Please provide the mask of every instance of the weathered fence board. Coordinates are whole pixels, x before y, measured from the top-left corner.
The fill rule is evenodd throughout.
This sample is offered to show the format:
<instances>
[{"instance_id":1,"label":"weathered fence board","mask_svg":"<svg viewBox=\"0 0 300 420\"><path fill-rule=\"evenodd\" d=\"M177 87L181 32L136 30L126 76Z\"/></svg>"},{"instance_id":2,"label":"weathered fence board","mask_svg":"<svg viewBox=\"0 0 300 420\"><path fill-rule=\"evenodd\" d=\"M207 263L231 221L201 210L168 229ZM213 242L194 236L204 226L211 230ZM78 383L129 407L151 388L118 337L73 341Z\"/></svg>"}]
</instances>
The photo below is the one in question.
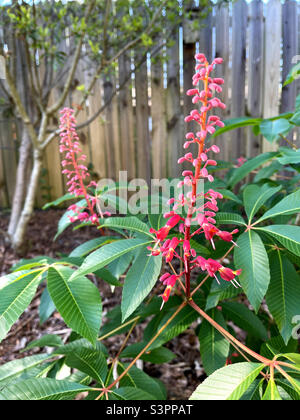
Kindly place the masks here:
<instances>
[{"instance_id":1,"label":"weathered fence board","mask_svg":"<svg viewBox=\"0 0 300 420\"><path fill-rule=\"evenodd\" d=\"M172 40L174 41L174 45L168 50L169 59L167 65L167 82L166 97L167 129L168 171L168 175L176 177L180 175L180 168L178 164L178 159L182 154L182 148L184 140L183 123L183 109L181 105L180 78L179 33L177 29L172 35Z\"/></svg>"},{"instance_id":2,"label":"weathered fence board","mask_svg":"<svg viewBox=\"0 0 300 420\"><path fill-rule=\"evenodd\" d=\"M166 156L167 146L166 142L167 136L165 98L163 72L163 67L160 54L152 57L151 70L151 107L152 129L152 145L151 149L152 153L152 174L153 178L166 177L167 160Z\"/></svg>"},{"instance_id":3,"label":"weathered fence board","mask_svg":"<svg viewBox=\"0 0 300 420\"><path fill-rule=\"evenodd\" d=\"M270 0L266 13L265 28L264 57L264 70L263 103L263 117L268 118L279 114L279 109L280 95L279 84L281 80L279 63L281 58L281 52L278 46L281 42L281 4L280 0ZM274 150L276 145L265 141L263 144L263 152Z\"/></svg>"},{"instance_id":4,"label":"weathered fence board","mask_svg":"<svg viewBox=\"0 0 300 420\"><path fill-rule=\"evenodd\" d=\"M230 39L229 35L230 21L229 8L228 4L220 4L216 9L216 57L222 57L224 61L224 66L217 66L216 71L216 76L219 77L224 78L225 83L222 87L223 91L219 97L227 106L226 110L218 110L217 114L224 119L224 113L225 115L225 119L229 118L230 114L229 92L230 74L229 62L230 58ZM221 138L216 138L215 143L219 146L221 151L218 158L222 160L228 160L230 155L230 148L225 146L230 140L230 134L224 134Z\"/></svg>"},{"instance_id":5,"label":"weathered fence board","mask_svg":"<svg viewBox=\"0 0 300 420\"><path fill-rule=\"evenodd\" d=\"M261 0L254 0L250 3L249 20L249 59L248 82L248 112L252 115L260 117L262 116L262 91L263 69L263 4ZM261 138L254 135L253 131L249 128L248 133L246 155L248 158L257 155L260 150Z\"/></svg>"},{"instance_id":6,"label":"weathered fence board","mask_svg":"<svg viewBox=\"0 0 300 420\"><path fill-rule=\"evenodd\" d=\"M298 52L298 37L294 35L298 33L297 1L287 0L283 6L282 14L283 16L283 62L282 79L285 80L291 67L296 64L298 60L297 56ZM297 87L296 82L283 87L282 91L281 112L285 112L292 111L295 106L295 102L297 91ZM290 140L294 140L294 133L290 133L288 137ZM282 145L286 145L285 141L281 140Z\"/></svg>"},{"instance_id":7,"label":"weathered fence board","mask_svg":"<svg viewBox=\"0 0 300 420\"><path fill-rule=\"evenodd\" d=\"M98 179L106 177L108 169L107 168L106 150L105 137L104 120L102 115L99 115L89 126L90 130L91 146L91 154L93 169L93 171L98 178ZM98 79L93 89L92 94L89 99L89 116L91 117L96 114L99 109L103 104L103 87L101 82L102 81Z\"/></svg>"},{"instance_id":8,"label":"weathered fence board","mask_svg":"<svg viewBox=\"0 0 300 420\"><path fill-rule=\"evenodd\" d=\"M234 118L241 116L241 110L245 110L245 78L246 56L246 39L247 17L247 5L245 0L239 0L233 4L232 41L232 81L231 86L232 90L231 117ZM231 141L230 143L231 151L234 151L236 157L245 156L246 149L245 138L245 129L238 129L231 133Z\"/></svg>"},{"instance_id":9,"label":"weathered fence board","mask_svg":"<svg viewBox=\"0 0 300 420\"><path fill-rule=\"evenodd\" d=\"M136 105L135 109L136 127L137 149L137 177L149 181L151 177L150 146L149 117L148 81L147 66L146 62L140 66L135 75L135 87ZM141 58L140 54L136 53L135 59L137 64L140 62Z\"/></svg>"},{"instance_id":10,"label":"weathered fence board","mask_svg":"<svg viewBox=\"0 0 300 420\"><path fill-rule=\"evenodd\" d=\"M128 178L131 179L135 178L136 170L135 145L134 130L134 120L132 99L131 74L131 59L130 54L123 54L119 60L119 82L121 86L129 79L125 85L120 91L119 96L120 139L122 155L122 170L128 170Z\"/></svg>"},{"instance_id":11,"label":"weathered fence board","mask_svg":"<svg viewBox=\"0 0 300 420\"><path fill-rule=\"evenodd\" d=\"M150 55L141 66L142 55L138 49L118 58L116 73L104 76L96 82L92 94L77 117L79 124L95 114L108 101L109 106L95 118L91 125L80 131L80 138L84 152L92 165L94 177L117 178L119 170L127 170L129 180L138 177L148 180L152 177L160 178L180 175L181 169L176 162L183 152L184 132L193 130L193 124L184 124L184 118L194 107L190 97L185 96L185 91L191 88L195 65L194 56L197 50L206 53L209 59L222 56L225 64L217 67L216 76L225 78L221 99L228 106L224 112L216 111L225 119L247 115L268 118L293 109L296 95L300 93L300 81L282 89L282 83L293 64L299 61L300 49L300 4L294 0L270 0L266 3L261 0L253 0L247 4L245 0L238 0L232 3L212 5L212 11L204 20L200 18L202 11L193 0L184 2L184 7L191 12L190 18L167 35L167 26L155 42L156 54L165 54L169 59L165 65L159 61L150 62ZM0 122L0 206L10 205L13 192L13 183L18 155L11 133L12 121ZM253 135L252 130L244 129L221 136L215 140L222 150L218 158L234 160L240 156L251 157L262 151L272 150L277 147ZM58 138L47 149L45 156L45 178L49 184L52 198L56 198L66 191L64 179L61 174ZM76 87L88 85L93 73L93 67L84 57L81 61L75 77L73 89L66 102L68 106L78 107L82 100L82 91ZM163 42L164 37L173 40L173 46L158 51L157 44ZM60 79L55 95L63 88L64 78ZM299 136L299 132L294 134L294 139ZM72 51L68 45L66 52ZM42 75L45 69L40 69Z\"/></svg>"}]
</instances>

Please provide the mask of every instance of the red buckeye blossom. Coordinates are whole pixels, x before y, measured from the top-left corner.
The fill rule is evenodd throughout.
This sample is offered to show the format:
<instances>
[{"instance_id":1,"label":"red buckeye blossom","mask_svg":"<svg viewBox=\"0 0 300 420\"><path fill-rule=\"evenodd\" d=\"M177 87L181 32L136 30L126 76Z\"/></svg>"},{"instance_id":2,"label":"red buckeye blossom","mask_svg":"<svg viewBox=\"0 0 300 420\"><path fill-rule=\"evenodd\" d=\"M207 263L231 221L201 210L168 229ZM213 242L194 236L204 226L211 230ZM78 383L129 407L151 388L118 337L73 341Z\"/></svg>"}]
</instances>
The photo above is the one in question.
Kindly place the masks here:
<instances>
[{"instance_id":1,"label":"red buckeye blossom","mask_svg":"<svg viewBox=\"0 0 300 420\"><path fill-rule=\"evenodd\" d=\"M63 170L62 172L68 179L67 185L69 193L70 193L76 197L84 197L87 204L81 207L74 205L70 206L69 210L73 211L75 215L69 218L71 222L79 221L84 222L89 222L98 226L99 226L99 218L96 211L97 199L88 193L88 189L98 185L93 181L88 182L86 187L86 182L90 176L87 167L82 163L86 161L86 157L82 152L79 142L79 138L76 132L76 121L74 115L74 110L69 108L64 108L60 113L62 114L60 120L60 152L65 153L65 157L62 163ZM101 217L107 214L102 214L100 209Z\"/></svg>"},{"instance_id":2,"label":"red buckeye blossom","mask_svg":"<svg viewBox=\"0 0 300 420\"><path fill-rule=\"evenodd\" d=\"M190 276L193 269L199 268L218 281L217 272L224 281L229 281L236 287L241 287L235 277L241 274L241 270L234 271L221 265L218 261L211 258L206 260L201 256L196 257L196 253L191 246L191 239L201 234L209 241L215 250L215 245L214 241L215 237L226 242L231 242L236 245L233 240L233 235L239 231L236 229L230 233L219 229L216 225L215 214L219 211L217 201L223 198L219 192L210 189L205 193L198 193L197 187L200 179L205 179L209 182L213 182L214 178L209 172L209 167L217 165L217 161L210 157L211 153L219 154L220 148L214 144L206 145L206 141L210 135L214 134L217 128L224 127L224 123L214 112L215 108L225 109L226 105L214 95L222 92L223 79L211 77L215 66L223 62L222 58L215 58L210 64L204 54L200 53L195 56L197 61L195 74L192 81L193 87L187 91L187 95L192 97L192 103L197 105L184 120L188 123L193 122L200 127L196 132L188 132L185 137L184 150L189 149L193 143L198 147L198 153L195 157L192 152L188 152L178 160L178 164L187 163L191 164L192 169L182 171L183 180L179 182L178 187L190 187L190 191L186 195L182 194L177 198L168 201L172 207L170 212L164 216L169 219L164 227L156 231L152 228L150 232L156 236L154 248L149 247L153 255L162 254L166 262L170 263L176 256L184 265L185 269L186 289L187 297L190 298ZM167 301L177 280L182 274L171 276L165 275L162 280L167 287L162 297L163 303ZM179 227L179 238L168 239L171 229ZM187 214L184 218L178 214L182 207L187 207ZM193 232L191 228L193 223L199 225ZM182 246L182 253L175 250Z\"/></svg>"}]
</instances>

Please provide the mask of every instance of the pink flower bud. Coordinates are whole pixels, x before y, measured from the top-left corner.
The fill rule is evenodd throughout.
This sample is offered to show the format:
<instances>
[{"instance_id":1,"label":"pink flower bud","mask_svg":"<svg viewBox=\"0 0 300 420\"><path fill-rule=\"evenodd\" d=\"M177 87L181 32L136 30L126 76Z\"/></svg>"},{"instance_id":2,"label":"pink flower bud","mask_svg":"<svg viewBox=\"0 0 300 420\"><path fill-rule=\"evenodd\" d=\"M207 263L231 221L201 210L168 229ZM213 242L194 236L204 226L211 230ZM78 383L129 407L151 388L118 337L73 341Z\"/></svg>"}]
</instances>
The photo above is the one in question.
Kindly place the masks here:
<instances>
[{"instance_id":1,"label":"pink flower bud","mask_svg":"<svg viewBox=\"0 0 300 420\"><path fill-rule=\"evenodd\" d=\"M193 96L198 94L198 89L191 89L189 90L188 90L186 94L189 96Z\"/></svg>"},{"instance_id":2,"label":"pink flower bud","mask_svg":"<svg viewBox=\"0 0 300 420\"><path fill-rule=\"evenodd\" d=\"M211 150L215 153L220 153L220 148L218 146L214 145L211 147Z\"/></svg>"}]
</instances>

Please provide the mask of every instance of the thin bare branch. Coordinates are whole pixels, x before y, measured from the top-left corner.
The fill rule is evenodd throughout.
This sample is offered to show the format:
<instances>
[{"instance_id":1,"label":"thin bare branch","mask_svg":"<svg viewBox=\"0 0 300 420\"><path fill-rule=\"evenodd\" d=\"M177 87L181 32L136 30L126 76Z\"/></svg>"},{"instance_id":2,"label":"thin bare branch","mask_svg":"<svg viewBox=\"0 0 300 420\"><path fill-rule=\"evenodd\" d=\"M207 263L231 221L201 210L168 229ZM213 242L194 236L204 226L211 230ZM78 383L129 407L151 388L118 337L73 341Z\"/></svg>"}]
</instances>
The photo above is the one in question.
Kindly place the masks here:
<instances>
[{"instance_id":1,"label":"thin bare branch","mask_svg":"<svg viewBox=\"0 0 300 420\"><path fill-rule=\"evenodd\" d=\"M153 28L154 24L160 15L163 9L167 5L167 0L163 0L160 6L157 10L154 15L147 27L140 35L133 40L129 42L114 55L111 59L106 62L100 64L97 69L83 98L80 104L80 106L76 115L80 112L80 109L84 104L100 75L104 68L107 68L126 52L134 47L142 40L143 36L149 34Z\"/></svg>"},{"instance_id":2,"label":"thin bare branch","mask_svg":"<svg viewBox=\"0 0 300 420\"><path fill-rule=\"evenodd\" d=\"M122 83L117 87L115 87L107 101L87 120L77 126L77 130L80 130L86 127L92 123L111 103L116 94L122 90L131 79L132 75L143 65L147 57L147 55L149 51L147 51L142 58L137 64L134 69L130 72L128 74ZM164 42L158 46L153 54L155 54L161 49L162 49L165 44L165 42Z\"/></svg>"},{"instance_id":3,"label":"thin bare branch","mask_svg":"<svg viewBox=\"0 0 300 420\"><path fill-rule=\"evenodd\" d=\"M39 144L37 135L29 116L26 111L16 87L12 76L10 72L8 59L7 61L7 58L5 62L6 74L6 80L9 87L12 98L16 106L21 117L23 122L27 129L31 139L36 149L39 149Z\"/></svg>"},{"instance_id":4,"label":"thin bare branch","mask_svg":"<svg viewBox=\"0 0 300 420\"><path fill-rule=\"evenodd\" d=\"M55 113L58 109L62 107L66 99L70 89L71 84L73 80L77 67L80 58L82 47L85 32L83 31L77 45L72 65L71 66L62 94L56 103L55 103L48 109L47 110L48 115ZM87 18L90 14L95 6L96 0L90 0L90 1L89 5L85 14L85 18L87 21Z\"/></svg>"}]
</instances>

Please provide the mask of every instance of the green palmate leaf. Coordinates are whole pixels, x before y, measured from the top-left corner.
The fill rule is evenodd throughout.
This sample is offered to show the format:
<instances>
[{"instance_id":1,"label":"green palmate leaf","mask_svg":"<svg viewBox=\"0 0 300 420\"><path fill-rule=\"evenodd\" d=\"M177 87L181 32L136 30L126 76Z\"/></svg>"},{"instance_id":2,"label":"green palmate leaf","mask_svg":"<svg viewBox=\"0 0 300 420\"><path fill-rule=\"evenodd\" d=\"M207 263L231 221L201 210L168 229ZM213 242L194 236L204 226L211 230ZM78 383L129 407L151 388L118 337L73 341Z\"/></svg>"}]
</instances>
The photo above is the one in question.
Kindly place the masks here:
<instances>
[{"instance_id":1,"label":"green palmate leaf","mask_svg":"<svg viewBox=\"0 0 300 420\"><path fill-rule=\"evenodd\" d=\"M123 255L119 258L108 265L108 269L113 276L118 279L126 272L130 265L133 259L134 255L134 253L128 253Z\"/></svg>"},{"instance_id":2,"label":"green palmate leaf","mask_svg":"<svg viewBox=\"0 0 300 420\"><path fill-rule=\"evenodd\" d=\"M68 193L54 201L51 202L46 204L43 206L43 210L45 210L49 208L54 206L58 206L63 203L67 201L71 200L75 198L73 194Z\"/></svg>"},{"instance_id":3,"label":"green palmate leaf","mask_svg":"<svg viewBox=\"0 0 300 420\"><path fill-rule=\"evenodd\" d=\"M141 360L149 362L155 364L160 364L167 363L175 358L175 354L168 349L164 347L159 347L147 352L141 356ZM120 358L135 358L143 349L146 345L145 341L139 343L135 343L129 346L121 352Z\"/></svg>"},{"instance_id":4,"label":"green palmate leaf","mask_svg":"<svg viewBox=\"0 0 300 420\"><path fill-rule=\"evenodd\" d=\"M294 114L290 120L290 122L291 122L298 126L300 125L300 111L299 111L295 113Z\"/></svg>"},{"instance_id":5,"label":"green palmate leaf","mask_svg":"<svg viewBox=\"0 0 300 420\"><path fill-rule=\"evenodd\" d=\"M287 378L288 382L291 384L294 389L298 394L299 396L300 394L300 381L296 379L289 375Z\"/></svg>"},{"instance_id":6,"label":"green palmate leaf","mask_svg":"<svg viewBox=\"0 0 300 420\"><path fill-rule=\"evenodd\" d=\"M60 400L71 399L79 393L90 390L90 388L86 386L72 382L64 381L58 381L54 379L45 378L29 379L4 388L0 393L0 400Z\"/></svg>"},{"instance_id":7,"label":"green palmate leaf","mask_svg":"<svg viewBox=\"0 0 300 420\"><path fill-rule=\"evenodd\" d=\"M253 182L256 183L257 183L263 179L270 179L273 174L278 171L282 168L282 165L276 160L277 161L273 161L270 165L264 166L266 167L261 168L255 176Z\"/></svg>"},{"instance_id":8,"label":"green palmate leaf","mask_svg":"<svg viewBox=\"0 0 300 420\"><path fill-rule=\"evenodd\" d=\"M193 239L191 239L190 242L191 248L195 250L198 255L210 255L210 250L204 246L200 244L200 243Z\"/></svg>"},{"instance_id":9,"label":"green palmate leaf","mask_svg":"<svg viewBox=\"0 0 300 420\"><path fill-rule=\"evenodd\" d=\"M32 341L23 351L24 352L30 349L37 347L58 347L62 345L63 345L62 339L59 336L51 334L47 334L37 340Z\"/></svg>"},{"instance_id":10,"label":"green palmate leaf","mask_svg":"<svg viewBox=\"0 0 300 420\"><path fill-rule=\"evenodd\" d=\"M151 239L154 236L150 234L148 225L139 220L137 217L129 217L119 218L115 217L113 218L108 218L101 221L101 225L100 227L123 229L131 231L138 232L150 237Z\"/></svg>"},{"instance_id":11,"label":"green palmate leaf","mask_svg":"<svg viewBox=\"0 0 300 420\"><path fill-rule=\"evenodd\" d=\"M224 366L225 366L227 358L229 354L230 347L230 343L225 339L223 335L218 332L212 325L205 320L203 320L200 328L198 336L200 343L200 350L202 362L206 373L209 375ZM215 309L209 313L212 319L213 319L227 331L227 326L222 314L219 310Z\"/></svg>"},{"instance_id":12,"label":"green palmate leaf","mask_svg":"<svg viewBox=\"0 0 300 420\"><path fill-rule=\"evenodd\" d=\"M281 186L273 187L269 184L265 184L261 187L254 185L250 185L245 188L243 196L244 198L245 211L246 211L249 221L248 223L251 224L252 220L255 215L259 210L267 201L271 197L276 193L282 188Z\"/></svg>"},{"instance_id":13,"label":"green palmate leaf","mask_svg":"<svg viewBox=\"0 0 300 420\"><path fill-rule=\"evenodd\" d=\"M161 256L156 256L149 255L149 251L145 247L135 260L126 277L123 290L122 301L121 307L122 311L122 322L124 322L136 309L150 292L154 286L160 273L162 264L162 260Z\"/></svg>"},{"instance_id":14,"label":"green palmate leaf","mask_svg":"<svg viewBox=\"0 0 300 420\"><path fill-rule=\"evenodd\" d=\"M298 212L300 212L300 190L299 190L294 193L290 194L269 210L256 222L259 223L267 219L272 218L277 216L281 216L294 214Z\"/></svg>"},{"instance_id":15,"label":"green palmate leaf","mask_svg":"<svg viewBox=\"0 0 300 420\"><path fill-rule=\"evenodd\" d=\"M272 142L277 140L280 138L280 134L284 135L284 134L288 133L292 126L285 118L279 118L281 119L271 120L264 120L260 125L260 129L261 133L268 141L272 143Z\"/></svg>"},{"instance_id":16,"label":"green palmate leaf","mask_svg":"<svg viewBox=\"0 0 300 420\"><path fill-rule=\"evenodd\" d=\"M18 378L27 373L31 370L40 365L52 356L45 354L39 354L41 355L30 356L22 359L14 360L5 364L0 367L0 389L1 389L8 384Z\"/></svg>"},{"instance_id":17,"label":"green palmate leaf","mask_svg":"<svg viewBox=\"0 0 300 420\"><path fill-rule=\"evenodd\" d=\"M238 117L240 118L229 119L224 121L225 125L224 127L220 128L218 128L216 132L213 136L214 137L215 137L226 132L239 128L250 126L257 126L263 120L259 118L245 117Z\"/></svg>"},{"instance_id":18,"label":"green palmate leaf","mask_svg":"<svg viewBox=\"0 0 300 420\"><path fill-rule=\"evenodd\" d=\"M286 354L282 354L282 356L296 364L299 368L300 366L300 354L296 353L284 353Z\"/></svg>"},{"instance_id":19,"label":"green palmate leaf","mask_svg":"<svg viewBox=\"0 0 300 420\"><path fill-rule=\"evenodd\" d=\"M159 336L151 346L150 350L160 347L164 344L168 342L180 334L188 328L198 317L198 315L196 311L190 307L184 307L181 311L171 322L166 328L163 333ZM150 329L150 323L148 327L145 331L144 337L145 341L150 340L154 335L169 319L171 315L176 309L174 308L171 313L167 313L163 316L158 325L155 326L155 330L153 330L152 325Z\"/></svg>"},{"instance_id":20,"label":"green palmate leaf","mask_svg":"<svg viewBox=\"0 0 300 420\"><path fill-rule=\"evenodd\" d=\"M99 341L97 341L95 346L94 346L87 340L83 338L81 339L75 340L60 347L53 352L53 355L69 355L83 348L95 351L95 350L102 353L107 357L108 357L108 353L106 347Z\"/></svg>"},{"instance_id":21,"label":"green palmate leaf","mask_svg":"<svg viewBox=\"0 0 300 420\"><path fill-rule=\"evenodd\" d=\"M106 359L103 353L95 350L88 349L84 347L80 347L75 349L72 353L67 356L66 363L69 367L77 369L93 378L104 386L104 385L108 370L107 366Z\"/></svg>"},{"instance_id":22,"label":"green palmate leaf","mask_svg":"<svg viewBox=\"0 0 300 420\"><path fill-rule=\"evenodd\" d=\"M235 170L230 178L228 182L229 187L233 187L245 177L252 171L256 169L265 163L276 157L279 154L275 152L269 152L261 154L260 155L249 160L243 165Z\"/></svg>"},{"instance_id":23,"label":"green palmate leaf","mask_svg":"<svg viewBox=\"0 0 300 420\"><path fill-rule=\"evenodd\" d=\"M84 257L90 253L91 252L106 244L116 240L120 238L116 237L99 237L101 238L96 238L86 242L79 246L75 249L72 252L69 256L70 257L80 257L80 258Z\"/></svg>"},{"instance_id":24,"label":"green palmate leaf","mask_svg":"<svg viewBox=\"0 0 300 420\"><path fill-rule=\"evenodd\" d=\"M269 382L262 400L273 400L271 401L278 400L282 400L282 399L278 391L275 381L271 379Z\"/></svg>"},{"instance_id":25,"label":"green palmate leaf","mask_svg":"<svg viewBox=\"0 0 300 420\"><path fill-rule=\"evenodd\" d=\"M34 268L40 267L41 268L46 265L55 262L55 260L53 259L43 257L39 257L31 260L22 260L17 264L12 267L13 271L18 273L19 272L25 270L30 270Z\"/></svg>"},{"instance_id":26,"label":"green palmate leaf","mask_svg":"<svg viewBox=\"0 0 300 420\"><path fill-rule=\"evenodd\" d=\"M79 384L82 384L87 386L90 385L93 380L90 376L84 373L79 371L76 371L69 376L65 378L68 382L75 382Z\"/></svg>"},{"instance_id":27,"label":"green palmate leaf","mask_svg":"<svg viewBox=\"0 0 300 420\"><path fill-rule=\"evenodd\" d=\"M42 294L39 309L40 324L42 325L54 312L56 308L50 295L47 288L45 288Z\"/></svg>"},{"instance_id":28,"label":"green palmate leaf","mask_svg":"<svg viewBox=\"0 0 300 420\"><path fill-rule=\"evenodd\" d=\"M121 240L104 246L100 249L94 252L87 257L81 267L74 274L72 278L76 278L80 276L95 272L100 269L105 267L113 261L130 252L138 252L141 248L146 246L152 242L142 239L129 239L127 240Z\"/></svg>"},{"instance_id":29,"label":"green palmate leaf","mask_svg":"<svg viewBox=\"0 0 300 420\"><path fill-rule=\"evenodd\" d=\"M296 255L300 256L300 226L284 225L273 225L262 228L256 228L256 229L267 233L276 239L290 251Z\"/></svg>"},{"instance_id":30,"label":"green palmate leaf","mask_svg":"<svg viewBox=\"0 0 300 420\"><path fill-rule=\"evenodd\" d=\"M67 325L94 345L97 339L101 323L102 307L101 298L98 289L86 278L81 276L73 280L69 279L74 271L68 268L59 267L55 268L50 268L48 274L48 289L52 299L57 309L61 314Z\"/></svg>"},{"instance_id":31,"label":"green palmate leaf","mask_svg":"<svg viewBox=\"0 0 300 420\"><path fill-rule=\"evenodd\" d=\"M268 340L268 333L262 322L261 322L259 318L244 305L240 303L236 302L223 302L222 305L223 310L227 317L235 323L239 327L248 332L252 335L262 340Z\"/></svg>"},{"instance_id":32,"label":"green palmate leaf","mask_svg":"<svg viewBox=\"0 0 300 420\"><path fill-rule=\"evenodd\" d=\"M270 272L268 256L266 250L262 241L258 234L250 230L240 236L237 242L238 247L235 247L234 254L234 258L235 266L239 269L243 269L239 279L248 298L253 307L258 311L260 305L268 289L270 278Z\"/></svg>"},{"instance_id":33,"label":"green palmate leaf","mask_svg":"<svg viewBox=\"0 0 300 420\"><path fill-rule=\"evenodd\" d=\"M299 401L300 399L300 393L295 390L289 383L289 381L276 379L277 387L278 385L278 390L280 393L281 398L284 400L294 400ZM283 390L284 392L281 391Z\"/></svg>"},{"instance_id":34,"label":"green palmate leaf","mask_svg":"<svg viewBox=\"0 0 300 420\"><path fill-rule=\"evenodd\" d=\"M116 277L113 276L110 271L104 268L103 268L99 270L98 270L94 273L96 276L102 280L106 281L109 284L113 286L120 287L124 286L119 282Z\"/></svg>"},{"instance_id":35,"label":"green palmate leaf","mask_svg":"<svg viewBox=\"0 0 300 420\"><path fill-rule=\"evenodd\" d=\"M241 292L240 290L233 287L231 283L222 281L220 285L216 282L212 282L211 288L208 296L207 297L206 305L205 310L207 310L215 308L220 301L231 298L236 297Z\"/></svg>"},{"instance_id":36,"label":"green palmate leaf","mask_svg":"<svg viewBox=\"0 0 300 420\"><path fill-rule=\"evenodd\" d=\"M263 370L264 366L263 364L249 363L238 363L223 368L215 372L202 383L191 396L190 400L239 400L259 374Z\"/></svg>"},{"instance_id":37,"label":"green palmate leaf","mask_svg":"<svg viewBox=\"0 0 300 420\"><path fill-rule=\"evenodd\" d=\"M215 218L218 224L242 225L246 226L246 223L243 217L239 214L233 213L232 213L221 212L217 213Z\"/></svg>"},{"instance_id":38,"label":"green palmate leaf","mask_svg":"<svg viewBox=\"0 0 300 420\"><path fill-rule=\"evenodd\" d=\"M127 374L123 378L120 382L120 387L134 387L134 388L147 390L148 393L152 395L159 400L165 400L166 396L166 392L163 391L164 386L161 387L158 382L141 370L134 366L133 366ZM122 374L124 370L128 367L128 364L122 365L119 364L118 369L118 375Z\"/></svg>"},{"instance_id":39,"label":"green palmate leaf","mask_svg":"<svg viewBox=\"0 0 300 420\"><path fill-rule=\"evenodd\" d=\"M40 269L36 270L24 270L8 274L7 274L4 276L0 277L0 291L7 286L24 278L32 274L33 273L37 273L41 271Z\"/></svg>"},{"instance_id":40,"label":"green palmate leaf","mask_svg":"<svg viewBox=\"0 0 300 420\"><path fill-rule=\"evenodd\" d=\"M299 164L300 162L300 151L299 149L297 150L292 149L280 148L280 152L282 153L282 156L277 159L280 164L284 165Z\"/></svg>"},{"instance_id":41,"label":"green palmate leaf","mask_svg":"<svg viewBox=\"0 0 300 420\"><path fill-rule=\"evenodd\" d=\"M276 356L281 353L287 353L295 351L297 351L298 344L296 340L292 339L291 339L287 345L285 343L282 337L283 336L278 335L278 336L273 337L267 341L268 342L262 344L260 351L261 355L267 358L272 359Z\"/></svg>"},{"instance_id":42,"label":"green palmate leaf","mask_svg":"<svg viewBox=\"0 0 300 420\"><path fill-rule=\"evenodd\" d=\"M139 401L146 400L155 400L156 398L152 395L145 391L137 388L131 387L121 387L120 389L114 390L110 393L109 394L109 399L112 400L135 400Z\"/></svg>"},{"instance_id":43,"label":"green palmate leaf","mask_svg":"<svg viewBox=\"0 0 300 420\"><path fill-rule=\"evenodd\" d=\"M263 393L263 385L264 379L260 380L259 379L255 379L240 399L240 400L245 401L260 401Z\"/></svg>"},{"instance_id":44,"label":"green palmate leaf","mask_svg":"<svg viewBox=\"0 0 300 420\"><path fill-rule=\"evenodd\" d=\"M299 77L300 73L300 63L298 63L292 67L285 81L283 86L285 86L291 83L296 79Z\"/></svg>"},{"instance_id":45,"label":"green palmate leaf","mask_svg":"<svg viewBox=\"0 0 300 420\"><path fill-rule=\"evenodd\" d=\"M271 313L275 320L279 330L286 344L287 344L292 335L293 327L293 318L299 314L300 284L299 277L292 263L283 255L277 250L270 254L270 260L271 280L269 288L266 296L267 304Z\"/></svg>"},{"instance_id":46,"label":"green palmate leaf","mask_svg":"<svg viewBox=\"0 0 300 420\"><path fill-rule=\"evenodd\" d=\"M148 216L150 224L153 229L158 230L163 227L166 223L166 219L164 218L162 213L158 214L149 214Z\"/></svg>"},{"instance_id":47,"label":"green palmate leaf","mask_svg":"<svg viewBox=\"0 0 300 420\"><path fill-rule=\"evenodd\" d=\"M27 275L19 280L9 284L1 290L0 305L0 342L4 339L7 333L31 302L36 292L38 286L41 280L42 270L37 271Z\"/></svg>"},{"instance_id":48,"label":"green palmate leaf","mask_svg":"<svg viewBox=\"0 0 300 420\"><path fill-rule=\"evenodd\" d=\"M242 200L235 195L232 191L225 189L219 189L219 191L222 195L224 199L232 200L233 201L241 205L243 204Z\"/></svg>"},{"instance_id":49,"label":"green palmate leaf","mask_svg":"<svg viewBox=\"0 0 300 420\"><path fill-rule=\"evenodd\" d=\"M111 194L103 193L102 194L98 196L99 203L102 210L108 211L114 214L118 212L120 214L128 214L132 209L129 203L123 198L115 194Z\"/></svg>"},{"instance_id":50,"label":"green palmate leaf","mask_svg":"<svg viewBox=\"0 0 300 420\"><path fill-rule=\"evenodd\" d=\"M76 215L74 211L70 210L66 211L59 221L58 226L58 230L55 236L54 240L55 240L73 223L70 221L70 217L74 217ZM75 204L79 207L84 207L86 204L86 200L84 199Z\"/></svg>"}]
</instances>

